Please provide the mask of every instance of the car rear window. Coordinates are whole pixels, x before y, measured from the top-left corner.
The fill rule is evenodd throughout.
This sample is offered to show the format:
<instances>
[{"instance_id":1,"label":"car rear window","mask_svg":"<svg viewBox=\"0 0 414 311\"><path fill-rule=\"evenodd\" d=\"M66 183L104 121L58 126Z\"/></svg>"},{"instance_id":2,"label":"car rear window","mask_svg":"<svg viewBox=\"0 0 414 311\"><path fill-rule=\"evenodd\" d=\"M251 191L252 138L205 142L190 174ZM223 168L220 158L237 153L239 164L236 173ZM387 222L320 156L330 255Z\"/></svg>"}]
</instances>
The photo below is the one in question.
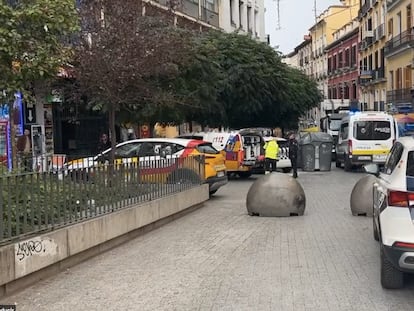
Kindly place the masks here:
<instances>
[{"instance_id":1,"label":"car rear window","mask_svg":"<svg viewBox=\"0 0 414 311\"><path fill-rule=\"evenodd\" d=\"M409 153L408 151L407 162L407 166L406 175L412 177L414 177L414 151L410 151Z\"/></svg>"},{"instance_id":2,"label":"car rear window","mask_svg":"<svg viewBox=\"0 0 414 311\"><path fill-rule=\"evenodd\" d=\"M196 146L196 150L200 152L200 153L213 154L217 154L220 152L211 145L213 144L208 143L204 143Z\"/></svg>"},{"instance_id":3,"label":"car rear window","mask_svg":"<svg viewBox=\"0 0 414 311\"><path fill-rule=\"evenodd\" d=\"M357 140L388 140L391 136L391 126L389 121L378 121L372 120L374 121L359 121L355 122L354 127L354 135Z\"/></svg>"}]
</instances>

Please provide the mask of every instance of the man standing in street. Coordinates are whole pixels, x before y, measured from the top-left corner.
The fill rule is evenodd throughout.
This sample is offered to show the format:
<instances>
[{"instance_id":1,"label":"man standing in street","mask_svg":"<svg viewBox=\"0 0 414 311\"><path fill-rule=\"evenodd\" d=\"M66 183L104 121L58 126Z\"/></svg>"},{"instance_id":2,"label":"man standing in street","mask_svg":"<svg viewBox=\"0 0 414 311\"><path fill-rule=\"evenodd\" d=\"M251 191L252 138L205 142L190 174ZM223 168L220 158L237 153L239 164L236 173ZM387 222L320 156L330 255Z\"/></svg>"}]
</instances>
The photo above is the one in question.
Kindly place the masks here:
<instances>
[{"instance_id":1,"label":"man standing in street","mask_svg":"<svg viewBox=\"0 0 414 311\"><path fill-rule=\"evenodd\" d=\"M275 137L271 137L269 141L266 142L263 148L264 148L265 152L265 174L267 174L271 172L276 172L277 162L277 158L279 150L279 147Z\"/></svg>"},{"instance_id":2,"label":"man standing in street","mask_svg":"<svg viewBox=\"0 0 414 311\"><path fill-rule=\"evenodd\" d=\"M297 167L298 147L298 141L297 141L294 133L291 133L289 137L289 156L291 163L293 171L293 177L296 178L297 178Z\"/></svg>"}]
</instances>

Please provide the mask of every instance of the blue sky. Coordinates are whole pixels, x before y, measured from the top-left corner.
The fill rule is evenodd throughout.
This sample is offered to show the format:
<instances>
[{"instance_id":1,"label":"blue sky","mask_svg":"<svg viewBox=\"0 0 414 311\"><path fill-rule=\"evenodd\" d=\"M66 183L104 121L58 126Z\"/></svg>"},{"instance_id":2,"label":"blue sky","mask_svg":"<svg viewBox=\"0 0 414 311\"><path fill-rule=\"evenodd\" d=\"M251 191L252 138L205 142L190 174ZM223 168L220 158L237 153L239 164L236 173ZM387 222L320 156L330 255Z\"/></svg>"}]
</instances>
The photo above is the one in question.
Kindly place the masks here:
<instances>
[{"instance_id":1,"label":"blue sky","mask_svg":"<svg viewBox=\"0 0 414 311\"><path fill-rule=\"evenodd\" d=\"M296 46L300 44L303 40L303 36L308 33L308 29L315 23L315 13L314 8L315 0L280 0L279 5L280 19L278 19L277 8L277 0L265 0L265 6L266 10L265 17L265 33L270 35L270 40L271 46L275 47L284 54L292 52ZM316 11L318 15L328 8L331 5L341 5L340 0L316 0ZM279 24L281 29L277 29Z\"/></svg>"}]
</instances>

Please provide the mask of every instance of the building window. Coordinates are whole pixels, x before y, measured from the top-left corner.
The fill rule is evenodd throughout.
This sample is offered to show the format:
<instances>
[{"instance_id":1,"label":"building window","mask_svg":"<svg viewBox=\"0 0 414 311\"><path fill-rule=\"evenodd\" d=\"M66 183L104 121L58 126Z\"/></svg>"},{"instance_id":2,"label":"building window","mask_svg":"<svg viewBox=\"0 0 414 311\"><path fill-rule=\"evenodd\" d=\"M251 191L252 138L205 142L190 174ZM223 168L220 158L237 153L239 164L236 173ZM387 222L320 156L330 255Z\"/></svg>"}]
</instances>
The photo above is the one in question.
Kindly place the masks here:
<instances>
[{"instance_id":1,"label":"building window","mask_svg":"<svg viewBox=\"0 0 414 311\"><path fill-rule=\"evenodd\" d=\"M215 5L214 0L206 0L206 9L211 10L209 11L215 12Z\"/></svg>"},{"instance_id":2,"label":"building window","mask_svg":"<svg viewBox=\"0 0 414 311\"><path fill-rule=\"evenodd\" d=\"M256 37L259 37L259 32L258 17L258 11L255 10L254 13L254 28Z\"/></svg>"},{"instance_id":3,"label":"building window","mask_svg":"<svg viewBox=\"0 0 414 311\"><path fill-rule=\"evenodd\" d=\"M349 67L350 63L350 52L349 48L345 50L345 61L344 65L345 67Z\"/></svg>"},{"instance_id":4,"label":"building window","mask_svg":"<svg viewBox=\"0 0 414 311\"><path fill-rule=\"evenodd\" d=\"M332 59L330 56L328 59L328 73L331 73L331 69L332 69L331 65Z\"/></svg>"},{"instance_id":5,"label":"building window","mask_svg":"<svg viewBox=\"0 0 414 311\"><path fill-rule=\"evenodd\" d=\"M389 37L392 37L393 33L393 20L391 17L388 21L388 32L387 32Z\"/></svg>"},{"instance_id":6,"label":"building window","mask_svg":"<svg viewBox=\"0 0 414 311\"><path fill-rule=\"evenodd\" d=\"M252 15L251 12L252 14L252 8L248 6L247 9L247 29L251 34L252 32L252 23L251 19Z\"/></svg>"},{"instance_id":7,"label":"building window","mask_svg":"<svg viewBox=\"0 0 414 311\"><path fill-rule=\"evenodd\" d=\"M343 87L344 91L343 98L345 99L349 99L350 97L350 92L348 84L345 84L344 89Z\"/></svg>"},{"instance_id":8,"label":"building window","mask_svg":"<svg viewBox=\"0 0 414 311\"><path fill-rule=\"evenodd\" d=\"M356 99L358 98L357 93L357 85L356 81L353 81L352 84L352 99Z\"/></svg>"},{"instance_id":9,"label":"building window","mask_svg":"<svg viewBox=\"0 0 414 311\"><path fill-rule=\"evenodd\" d=\"M338 57L338 68L342 68L344 66L343 61L343 52L341 52L343 51L339 52Z\"/></svg>"},{"instance_id":10,"label":"building window","mask_svg":"<svg viewBox=\"0 0 414 311\"><path fill-rule=\"evenodd\" d=\"M234 25L235 25L234 16L234 0L230 0L230 16L231 24Z\"/></svg>"},{"instance_id":11,"label":"building window","mask_svg":"<svg viewBox=\"0 0 414 311\"><path fill-rule=\"evenodd\" d=\"M392 71L389 72L389 78L390 88L392 91L395 87L394 86L394 72Z\"/></svg>"},{"instance_id":12,"label":"building window","mask_svg":"<svg viewBox=\"0 0 414 311\"><path fill-rule=\"evenodd\" d=\"M407 66L405 69L405 83L404 88L411 88L412 84L412 75L411 77L412 68L411 66Z\"/></svg>"},{"instance_id":13,"label":"building window","mask_svg":"<svg viewBox=\"0 0 414 311\"><path fill-rule=\"evenodd\" d=\"M239 22L240 28L244 29L243 28L243 18L242 20L243 13L243 3L241 0L239 3Z\"/></svg>"},{"instance_id":14,"label":"building window","mask_svg":"<svg viewBox=\"0 0 414 311\"><path fill-rule=\"evenodd\" d=\"M399 67L396 71L396 89L402 89L402 69L400 68Z\"/></svg>"},{"instance_id":15,"label":"building window","mask_svg":"<svg viewBox=\"0 0 414 311\"><path fill-rule=\"evenodd\" d=\"M352 66L356 66L357 64L357 46L355 45L352 46L351 55L351 64Z\"/></svg>"}]
</instances>

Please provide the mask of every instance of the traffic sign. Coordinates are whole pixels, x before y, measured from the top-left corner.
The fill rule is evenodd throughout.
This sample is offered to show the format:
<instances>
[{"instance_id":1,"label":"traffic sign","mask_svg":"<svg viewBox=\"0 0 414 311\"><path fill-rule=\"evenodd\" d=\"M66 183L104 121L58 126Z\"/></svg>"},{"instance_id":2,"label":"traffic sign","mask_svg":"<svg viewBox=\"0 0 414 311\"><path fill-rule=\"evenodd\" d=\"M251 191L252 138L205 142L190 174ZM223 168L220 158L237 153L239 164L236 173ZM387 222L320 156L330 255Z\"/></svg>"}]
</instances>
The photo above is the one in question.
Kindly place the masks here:
<instances>
[{"instance_id":1,"label":"traffic sign","mask_svg":"<svg viewBox=\"0 0 414 311\"><path fill-rule=\"evenodd\" d=\"M25 124L36 124L36 108L35 104L31 103L25 103L24 106L24 112Z\"/></svg>"}]
</instances>

